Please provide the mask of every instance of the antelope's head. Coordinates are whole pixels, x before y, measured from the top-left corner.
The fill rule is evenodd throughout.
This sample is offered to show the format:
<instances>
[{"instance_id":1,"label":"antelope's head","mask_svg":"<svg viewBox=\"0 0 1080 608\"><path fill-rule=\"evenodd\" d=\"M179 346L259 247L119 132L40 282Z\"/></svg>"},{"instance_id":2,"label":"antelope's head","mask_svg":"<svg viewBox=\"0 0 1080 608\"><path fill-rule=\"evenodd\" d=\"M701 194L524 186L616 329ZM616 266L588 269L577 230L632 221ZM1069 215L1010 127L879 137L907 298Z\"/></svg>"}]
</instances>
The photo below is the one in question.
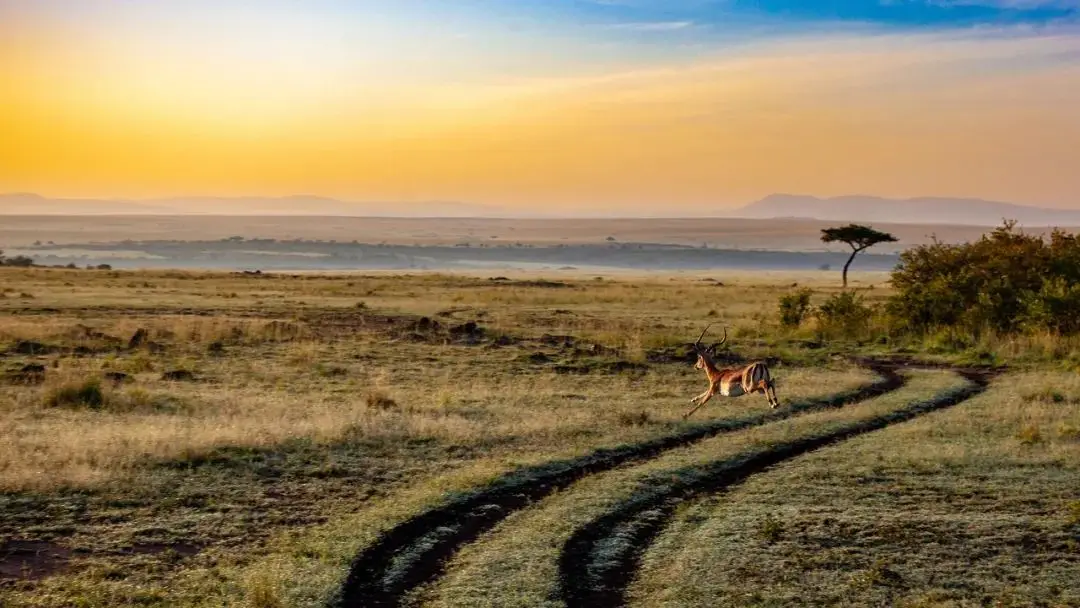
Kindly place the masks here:
<instances>
[{"instance_id":1,"label":"antelope's head","mask_svg":"<svg viewBox=\"0 0 1080 608\"><path fill-rule=\"evenodd\" d=\"M726 326L724 330L724 338L719 342L713 344L707 347L703 346L701 342L708 330L713 325L709 325L703 331L697 340L692 346L697 356L697 360L694 367L696 369L705 369L707 364L711 362L716 353L716 349L726 343L727 338Z\"/></svg>"}]
</instances>

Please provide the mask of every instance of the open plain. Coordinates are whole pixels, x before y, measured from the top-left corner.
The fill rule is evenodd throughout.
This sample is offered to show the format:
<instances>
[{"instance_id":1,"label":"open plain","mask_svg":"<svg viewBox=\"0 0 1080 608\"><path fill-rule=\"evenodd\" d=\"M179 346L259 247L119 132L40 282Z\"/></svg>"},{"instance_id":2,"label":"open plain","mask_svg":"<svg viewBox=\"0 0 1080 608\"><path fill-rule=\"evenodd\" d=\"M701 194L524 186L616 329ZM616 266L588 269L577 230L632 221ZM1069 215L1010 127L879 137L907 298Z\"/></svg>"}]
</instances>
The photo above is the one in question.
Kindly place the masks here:
<instances>
[{"instance_id":1,"label":"open plain","mask_svg":"<svg viewBox=\"0 0 1080 608\"><path fill-rule=\"evenodd\" d=\"M1072 341L1028 336L976 347L996 353L988 366L979 352L947 353L926 343L823 340L812 321L794 330L779 326L776 301L799 288L812 287L815 301L840 291L837 272L588 275L578 272L300 274L2 268L0 272L0 606L659 606L899 605L910 606L1080 606L1080 385ZM681 415L706 386L686 346L711 322L730 331L723 362L768 361L782 405L771 410L761 394L711 401L687 421ZM890 294L887 274L855 272L851 285L873 303Z\"/></svg>"}]
</instances>

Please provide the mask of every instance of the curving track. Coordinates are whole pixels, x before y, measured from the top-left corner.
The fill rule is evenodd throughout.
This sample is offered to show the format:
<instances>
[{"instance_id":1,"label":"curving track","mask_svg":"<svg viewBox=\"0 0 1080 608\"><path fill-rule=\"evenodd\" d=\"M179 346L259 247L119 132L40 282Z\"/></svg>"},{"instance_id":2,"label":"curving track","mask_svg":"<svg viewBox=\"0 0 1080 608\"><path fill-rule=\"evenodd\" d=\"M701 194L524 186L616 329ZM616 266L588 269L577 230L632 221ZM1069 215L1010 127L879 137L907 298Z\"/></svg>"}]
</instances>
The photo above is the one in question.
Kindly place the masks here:
<instances>
[{"instance_id":1,"label":"curving track","mask_svg":"<svg viewBox=\"0 0 1080 608\"><path fill-rule=\"evenodd\" d=\"M560 558L559 599L570 608L626 605L625 593L639 566L642 554L671 519L678 504L704 494L722 491L780 463L851 438L907 421L924 414L957 405L985 391L991 377L988 372L956 369L969 382L967 386L926 401L914 403L890 413L844 426L831 432L797 439L735 460L721 461L704 470L688 472L687 481L670 485L654 493L645 494L623 503L580 529L565 543ZM613 555L604 547L619 546L620 550Z\"/></svg>"},{"instance_id":2,"label":"curving track","mask_svg":"<svg viewBox=\"0 0 1080 608\"><path fill-rule=\"evenodd\" d=\"M587 476L655 458L666 451L686 446L722 434L771 423L808 411L839 407L877 397L901 388L907 382L892 363L865 360L859 362L881 376L880 380L847 392L794 404L753 417L720 420L700 425L683 432L637 444L599 450L580 458L553 462L511 473L485 489L421 514L394 527L355 558L344 584L330 603L335 608L362 606L397 606L413 590L440 577L450 557L515 512ZM668 519L665 515L635 527L636 551L620 560L621 567L605 570L597 580L565 575L589 564L592 548L612 531L634 521L653 508L633 502L583 528L566 547L563 558L562 598L569 604L595 606L618 605L640 553ZM813 448L800 444L776 447L755 466L745 470L742 478L780 461L875 428L867 428L841 437L817 438ZM678 496L658 497L655 505L664 505ZM902 412L914 412L909 418L929 410L908 408ZM613 591L600 596L589 591L594 588ZM716 484L702 483L701 492ZM899 419L887 421L883 426L903 421ZM730 475L718 473L725 480Z\"/></svg>"}]
</instances>

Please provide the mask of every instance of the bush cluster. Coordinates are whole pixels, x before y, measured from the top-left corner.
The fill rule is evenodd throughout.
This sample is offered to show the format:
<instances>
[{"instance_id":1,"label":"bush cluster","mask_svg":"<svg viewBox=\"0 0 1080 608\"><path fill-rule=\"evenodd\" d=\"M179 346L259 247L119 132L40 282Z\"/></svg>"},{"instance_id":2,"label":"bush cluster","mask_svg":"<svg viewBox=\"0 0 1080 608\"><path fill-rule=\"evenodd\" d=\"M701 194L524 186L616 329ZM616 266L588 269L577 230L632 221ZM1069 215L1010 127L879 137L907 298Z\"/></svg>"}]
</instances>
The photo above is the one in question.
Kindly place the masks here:
<instances>
[{"instance_id":1,"label":"bush cluster","mask_svg":"<svg viewBox=\"0 0 1080 608\"><path fill-rule=\"evenodd\" d=\"M780 321L782 326L789 329L793 329L799 327L808 316L811 310L811 298L813 291L807 287L797 292L780 297L779 306Z\"/></svg>"},{"instance_id":2,"label":"bush cluster","mask_svg":"<svg viewBox=\"0 0 1080 608\"><path fill-rule=\"evenodd\" d=\"M954 245L937 242L908 249L901 254L901 262L891 275L896 292L888 304L888 313L897 326L912 332L928 333L945 329L958 329L975 336L988 332L1008 334L1024 331L1047 331L1059 334L1080 334L1080 238L1056 229L1048 239L1016 230L1015 222L1007 222L976 242Z\"/></svg>"},{"instance_id":3,"label":"bush cluster","mask_svg":"<svg viewBox=\"0 0 1080 608\"><path fill-rule=\"evenodd\" d=\"M843 338L860 339L867 336L871 328L871 321L879 311L865 303L860 295L852 291L846 291L830 296L815 309L811 306L811 298L814 292L810 289L804 289L782 296L779 302L779 316L782 327L789 330L797 329L808 319L815 318L817 322L817 333L824 338Z\"/></svg>"},{"instance_id":4,"label":"bush cluster","mask_svg":"<svg viewBox=\"0 0 1080 608\"><path fill-rule=\"evenodd\" d=\"M829 298L820 306L816 313L819 333L824 337L856 338L865 336L869 332L871 319L875 313L874 309L864 303L863 298L853 291L844 291Z\"/></svg>"}]
</instances>

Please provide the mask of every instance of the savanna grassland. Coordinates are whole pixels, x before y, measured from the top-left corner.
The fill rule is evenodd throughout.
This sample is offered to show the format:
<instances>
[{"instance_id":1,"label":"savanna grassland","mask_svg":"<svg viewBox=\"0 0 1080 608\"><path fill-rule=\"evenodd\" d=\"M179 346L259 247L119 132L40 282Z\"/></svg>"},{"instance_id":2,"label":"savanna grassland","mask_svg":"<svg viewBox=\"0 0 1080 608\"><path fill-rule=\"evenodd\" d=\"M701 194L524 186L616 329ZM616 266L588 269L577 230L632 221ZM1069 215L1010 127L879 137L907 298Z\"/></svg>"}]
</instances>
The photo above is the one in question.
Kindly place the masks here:
<instances>
[{"instance_id":1,"label":"savanna grassland","mask_svg":"<svg viewBox=\"0 0 1080 608\"><path fill-rule=\"evenodd\" d=\"M660 606L898 605L913 606L1080 606L1080 386L1069 340L1043 335L1012 339L987 337L954 353L937 338L920 341L835 339L816 318L782 328L777 300L809 286L814 304L840 291L837 273L737 273L595 276L580 274L257 274L1 268L0 290L0 606L14 606ZM768 359L782 404L772 411L762 395L713 400L685 422L681 416L705 384L686 348L710 322L729 329L724 362ZM886 274L855 274L851 283L871 305L891 294Z\"/></svg>"}]
</instances>

